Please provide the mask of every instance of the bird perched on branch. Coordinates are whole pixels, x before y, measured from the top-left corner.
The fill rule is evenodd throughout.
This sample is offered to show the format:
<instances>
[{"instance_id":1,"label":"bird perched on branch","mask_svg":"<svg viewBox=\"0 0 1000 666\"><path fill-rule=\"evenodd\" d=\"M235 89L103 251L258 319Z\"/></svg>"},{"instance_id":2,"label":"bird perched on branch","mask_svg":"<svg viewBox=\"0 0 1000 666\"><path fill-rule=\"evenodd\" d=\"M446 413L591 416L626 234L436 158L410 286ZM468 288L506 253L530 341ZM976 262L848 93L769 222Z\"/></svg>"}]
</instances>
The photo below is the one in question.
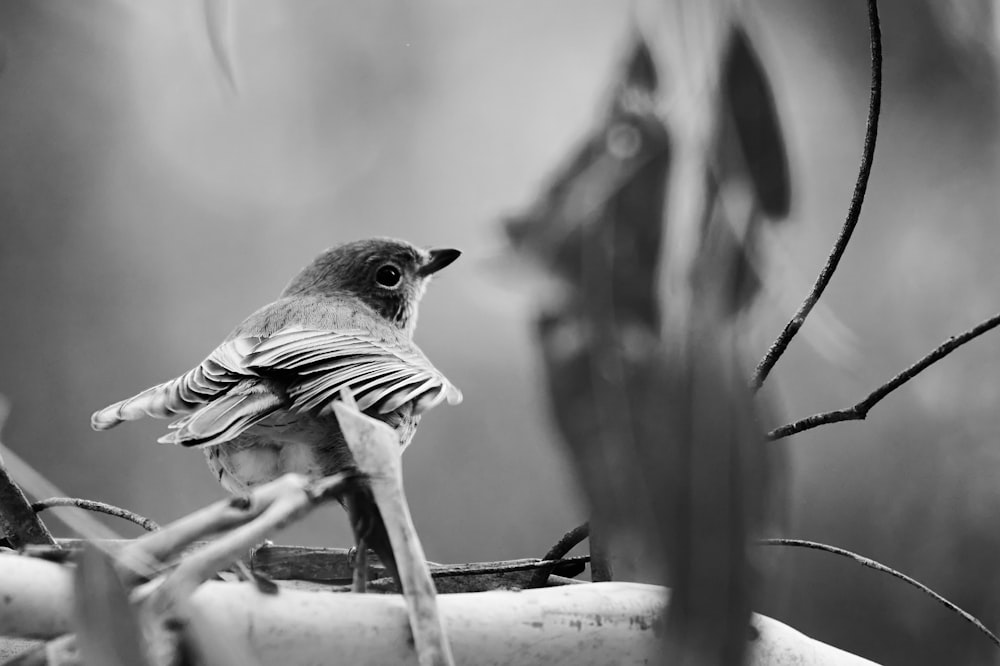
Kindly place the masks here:
<instances>
[{"instance_id":1,"label":"bird perched on branch","mask_svg":"<svg viewBox=\"0 0 1000 666\"><path fill-rule=\"evenodd\" d=\"M463 395L429 361L412 340L420 300L430 277L457 259L461 252L453 249L423 250L401 240L369 239L338 245L322 253L296 275L277 299L246 318L206 359L185 374L93 413L92 428L106 431L122 422L147 417L176 419L159 441L203 449L212 472L227 490L241 496L253 487L291 472L317 477L353 469L354 463L331 406L345 387L353 394L361 411L394 427L403 448L411 442L422 413L444 401L457 405ZM340 498L348 512L359 547L370 546L395 576L395 562L383 522L366 485L360 484Z\"/></svg>"}]
</instances>

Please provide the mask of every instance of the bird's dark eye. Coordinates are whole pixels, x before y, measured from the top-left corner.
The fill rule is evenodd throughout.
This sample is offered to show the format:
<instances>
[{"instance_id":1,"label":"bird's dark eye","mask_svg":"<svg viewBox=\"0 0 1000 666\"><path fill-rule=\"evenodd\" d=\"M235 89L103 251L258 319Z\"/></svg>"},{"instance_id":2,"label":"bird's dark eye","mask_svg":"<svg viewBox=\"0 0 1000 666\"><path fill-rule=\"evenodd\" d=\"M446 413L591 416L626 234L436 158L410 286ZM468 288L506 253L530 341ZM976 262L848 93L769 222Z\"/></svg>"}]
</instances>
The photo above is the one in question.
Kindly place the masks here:
<instances>
[{"instance_id":1,"label":"bird's dark eye","mask_svg":"<svg viewBox=\"0 0 1000 666\"><path fill-rule=\"evenodd\" d=\"M385 287L394 287L399 284L401 277L401 270L395 266L390 264L386 264L379 268L375 277L378 284Z\"/></svg>"}]
</instances>

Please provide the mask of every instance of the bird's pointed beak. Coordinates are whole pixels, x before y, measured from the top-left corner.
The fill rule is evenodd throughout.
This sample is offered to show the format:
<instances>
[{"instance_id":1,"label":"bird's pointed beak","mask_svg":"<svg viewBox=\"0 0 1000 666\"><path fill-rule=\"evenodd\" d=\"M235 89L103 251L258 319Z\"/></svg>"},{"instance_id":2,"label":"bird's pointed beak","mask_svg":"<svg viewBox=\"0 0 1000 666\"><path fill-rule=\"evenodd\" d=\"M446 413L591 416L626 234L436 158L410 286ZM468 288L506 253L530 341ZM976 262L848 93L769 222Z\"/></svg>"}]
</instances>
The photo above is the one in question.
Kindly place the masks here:
<instances>
[{"instance_id":1,"label":"bird's pointed beak","mask_svg":"<svg viewBox=\"0 0 1000 666\"><path fill-rule=\"evenodd\" d=\"M439 271L454 262L461 254L460 250L452 249L433 249L429 251L429 259L418 271L421 276L427 277Z\"/></svg>"}]
</instances>

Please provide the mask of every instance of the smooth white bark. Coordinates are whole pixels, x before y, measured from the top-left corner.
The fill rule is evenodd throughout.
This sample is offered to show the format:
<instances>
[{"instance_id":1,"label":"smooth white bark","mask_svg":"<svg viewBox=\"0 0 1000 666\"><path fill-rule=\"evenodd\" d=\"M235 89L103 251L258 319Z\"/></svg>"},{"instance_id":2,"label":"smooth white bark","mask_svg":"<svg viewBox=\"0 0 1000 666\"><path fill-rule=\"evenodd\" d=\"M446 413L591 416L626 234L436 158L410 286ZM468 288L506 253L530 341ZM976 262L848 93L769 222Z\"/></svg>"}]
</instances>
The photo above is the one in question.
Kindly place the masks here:
<instances>
[{"instance_id":1,"label":"smooth white bark","mask_svg":"<svg viewBox=\"0 0 1000 666\"><path fill-rule=\"evenodd\" d=\"M468 666L537 663L564 665L644 664L659 648L667 592L662 588L643 584L614 582L567 586L517 592L494 592L439 595L438 600L456 662ZM400 595L365 595L284 589L276 596L261 595L252 584L207 582L197 589L191 601L203 613L228 626L227 634L245 637L261 663L291 666L350 662L353 666L417 663L404 600ZM69 630L72 587L70 570L55 563L4 553L0 557L0 635L49 639ZM761 634L750 649L751 666L871 666L871 662L813 640L781 623L756 615L753 622Z\"/></svg>"}]
</instances>

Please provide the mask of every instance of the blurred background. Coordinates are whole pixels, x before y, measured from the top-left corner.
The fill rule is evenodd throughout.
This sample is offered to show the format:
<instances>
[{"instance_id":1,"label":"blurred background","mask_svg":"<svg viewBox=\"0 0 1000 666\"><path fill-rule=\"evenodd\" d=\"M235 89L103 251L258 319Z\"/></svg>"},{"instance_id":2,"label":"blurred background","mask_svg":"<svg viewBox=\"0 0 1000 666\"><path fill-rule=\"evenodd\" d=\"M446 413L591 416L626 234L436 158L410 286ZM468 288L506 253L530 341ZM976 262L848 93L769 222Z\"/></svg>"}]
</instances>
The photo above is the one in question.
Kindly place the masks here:
<instances>
[{"instance_id":1,"label":"blurred background","mask_svg":"<svg viewBox=\"0 0 1000 666\"><path fill-rule=\"evenodd\" d=\"M236 93L214 60L202 2L6 1L0 9L0 390L13 404L3 441L71 495L109 501L165 523L223 496L199 453L155 444L164 422L140 422L96 434L88 426L91 411L186 370L205 356L242 317L273 298L303 264L332 243L373 235L399 236L421 245L459 247L464 257L437 279L424 300L416 341L466 395L463 405L429 413L404 461L408 496L429 558L444 562L538 556L584 515L551 423L530 327L533 302L515 264L505 261L498 219L526 204L595 115L628 32L629 4L608 0L365 2L238 3L228 25ZM874 169L859 230L824 300L846 330L803 329L815 343L796 342L769 380L788 418L848 405L940 342L1000 310L996 72L987 37L995 19L990 2L881 1L886 62L883 115ZM916 577L997 628L1000 623L1000 537L995 526L1000 504L1000 339L987 336L962 350L877 406L867 422L831 425L794 438L791 535L858 550ZM773 240L777 267L755 347L762 351L808 288L846 213L861 150L869 79L866 12L861 0L771 0L754 4L758 41L786 125L794 182L793 220ZM782 559L781 578L760 610L840 647L888 664L999 663L990 644L955 617L897 581L823 554L789 551ZM333 507L278 536L279 542L347 546L351 540L344 513Z\"/></svg>"}]
</instances>

